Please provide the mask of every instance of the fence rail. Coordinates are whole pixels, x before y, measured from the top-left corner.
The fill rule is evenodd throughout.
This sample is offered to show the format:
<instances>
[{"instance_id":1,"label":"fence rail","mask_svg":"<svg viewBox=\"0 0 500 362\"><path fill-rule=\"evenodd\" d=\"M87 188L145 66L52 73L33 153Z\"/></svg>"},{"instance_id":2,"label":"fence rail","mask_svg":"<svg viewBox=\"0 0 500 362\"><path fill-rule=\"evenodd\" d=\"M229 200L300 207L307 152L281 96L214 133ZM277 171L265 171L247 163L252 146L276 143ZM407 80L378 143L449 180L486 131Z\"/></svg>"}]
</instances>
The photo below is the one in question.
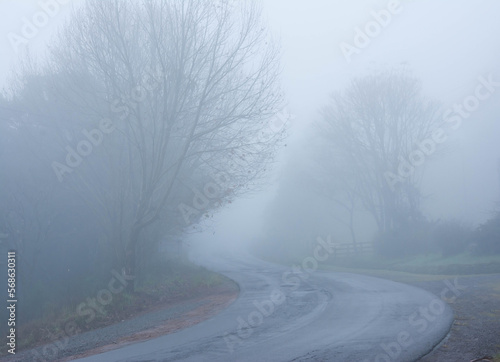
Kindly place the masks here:
<instances>
[{"instance_id":1,"label":"fence rail","mask_svg":"<svg viewBox=\"0 0 500 362\"><path fill-rule=\"evenodd\" d=\"M333 253L334 257L350 256L368 254L374 252L373 243L369 242L359 243L359 242L355 244L353 243L338 243L334 245L334 251Z\"/></svg>"}]
</instances>

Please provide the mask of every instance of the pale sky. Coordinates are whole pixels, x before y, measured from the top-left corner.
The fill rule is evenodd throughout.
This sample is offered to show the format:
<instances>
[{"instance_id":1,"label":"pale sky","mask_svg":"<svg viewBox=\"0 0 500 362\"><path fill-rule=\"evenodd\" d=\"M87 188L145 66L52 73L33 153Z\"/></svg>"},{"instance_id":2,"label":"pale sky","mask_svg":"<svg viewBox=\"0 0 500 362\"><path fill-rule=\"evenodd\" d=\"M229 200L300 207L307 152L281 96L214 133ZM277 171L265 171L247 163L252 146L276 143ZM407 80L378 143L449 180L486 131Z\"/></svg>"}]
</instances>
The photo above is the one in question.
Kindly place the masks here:
<instances>
[{"instance_id":1,"label":"pale sky","mask_svg":"<svg viewBox=\"0 0 500 362\"><path fill-rule=\"evenodd\" d=\"M349 63L341 51L341 43L353 44L356 28L364 31L368 23L374 21L374 13L387 12L393 1L369 0L262 0L265 15L274 36L282 41L283 85L288 97L289 111L296 116L294 123L297 130L291 140L291 148L300 141L300 129L316 119L318 110L327 103L329 93L335 90L342 90L353 76L367 74L369 70L406 64L422 81L425 93L449 106L462 101L473 92L481 75L493 74L494 78L500 80L500 45L498 38L500 31L500 2L496 0L425 0L401 1L377 35L369 38L368 45L352 56ZM500 156L498 137L500 133L500 120L496 113L500 97L499 88L449 140L452 149L460 151L427 165L433 173L432 184L427 191L433 196L434 203L429 206L432 214L437 217L449 215L467 218L477 222L488 217L483 213L493 201L483 190L498 190L495 162ZM0 0L0 85L4 86L9 68L15 65L22 52L15 52L8 38L11 33L22 35L24 19L32 21L42 10L42 5L50 0ZM37 28L37 35L27 41L29 46L36 55L46 46L47 42L67 16L72 6L79 4L81 0L75 0L59 7L49 18L46 25ZM242 208L256 213L260 206L254 209L243 202ZM231 215L239 215L232 210Z\"/></svg>"}]
</instances>

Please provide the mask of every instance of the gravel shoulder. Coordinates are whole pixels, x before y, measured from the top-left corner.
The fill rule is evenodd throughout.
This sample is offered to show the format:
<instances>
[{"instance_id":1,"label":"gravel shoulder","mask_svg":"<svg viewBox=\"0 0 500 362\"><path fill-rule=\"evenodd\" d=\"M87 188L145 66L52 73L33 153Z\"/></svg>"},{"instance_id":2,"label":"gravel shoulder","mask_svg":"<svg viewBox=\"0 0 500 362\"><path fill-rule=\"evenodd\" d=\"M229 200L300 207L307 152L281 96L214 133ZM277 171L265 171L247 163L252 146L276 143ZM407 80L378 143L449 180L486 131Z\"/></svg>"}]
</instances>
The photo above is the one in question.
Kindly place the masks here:
<instances>
[{"instance_id":1,"label":"gravel shoulder","mask_svg":"<svg viewBox=\"0 0 500 362\"><path fill-rule=\"evenodd\" d=\"M440 297L445 289L456 289L456 293L450 292L444 293L446 300L454 312L454 321L450 333L434 351L419 360L423 362L455 362L464 361L468 362L488 356L493 357L500 355L500 274L491 274L489 275L465 276L452 277L438 281L413 282L408 283L428 291Z\"/></svg>"}]
</instances>

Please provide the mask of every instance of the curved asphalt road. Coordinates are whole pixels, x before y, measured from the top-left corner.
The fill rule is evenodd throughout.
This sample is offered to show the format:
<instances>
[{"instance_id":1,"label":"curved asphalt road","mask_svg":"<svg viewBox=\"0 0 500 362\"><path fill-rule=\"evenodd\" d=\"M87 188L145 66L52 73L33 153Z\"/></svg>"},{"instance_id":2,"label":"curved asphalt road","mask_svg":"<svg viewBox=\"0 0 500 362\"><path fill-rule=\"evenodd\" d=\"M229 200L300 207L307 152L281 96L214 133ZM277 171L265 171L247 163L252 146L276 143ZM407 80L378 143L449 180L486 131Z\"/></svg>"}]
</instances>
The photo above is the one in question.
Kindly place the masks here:
<instances>
[{"instance_id":1,"label":"curved asphalt road","mask_svg":"<svg viewBox=\"0 0 500 362\"><path fill-rule=\"evenodd\" d=\"M199 253L193 257L197 262L229 277L239 283L241 290L238 299L228 308L214 317L199 324L178 332L79 360L84 361L328 361L378 361L413 361L427 353L446 336L453 320L451 309L438 297L417 288L381 279L345 273L331 273L315 270L318 260L312 257L304 260L303 266L310 269L306 272L301 266L288 268L264 262L242 253L226 253L218 255Z\"/></svg>"}]
</instances>

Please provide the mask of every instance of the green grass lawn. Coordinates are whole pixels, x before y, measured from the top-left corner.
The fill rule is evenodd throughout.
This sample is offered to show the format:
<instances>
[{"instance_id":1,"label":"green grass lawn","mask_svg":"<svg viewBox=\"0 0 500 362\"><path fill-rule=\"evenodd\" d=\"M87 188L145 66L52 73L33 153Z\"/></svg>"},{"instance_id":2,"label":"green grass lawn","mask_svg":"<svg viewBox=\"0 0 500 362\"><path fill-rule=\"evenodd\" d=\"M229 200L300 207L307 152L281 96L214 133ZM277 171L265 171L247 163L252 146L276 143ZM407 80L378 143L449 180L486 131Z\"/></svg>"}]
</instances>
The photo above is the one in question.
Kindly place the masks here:
<instances>
[{"instance_id":1,"label":"green grass lawn","mask_svg":"<svg viewBox=\"0 0 500 362\"><path fill-rule=\"evenodd\" d=\"M330 265L326 264L327 265L320 265L320 269L335 272L340 272L360 274L391 280L398 282L404 283L408 283L424 281L435 281L448 279L450 277L449 275L427 274L421 274L398 271L383 269L368 269L356 267L342 267Z\"/></svg>"},{"instance_id":2,"label":"green grass lawn","mask_svg":"<svg viewBox=\"0 0 500 362\"><path fill-rule=\"evenodd\" d=\"M500 255L495 255L475 256L468 253L463 253L447 257L443 257L439 254L430 254L426 256L422 255L411 258L406 263L406 265L419 265L423 266L432 265L436 266L441 265L443 266L457 264L457 265L474 264L500 263Z\"/></svg>"},{"instance_id":3,"label":"green grass lawn","mask_svg":"<svg viewBox=\"0 0 500 362\"><path fill-rule=\"evenodd\" d=\"M330 258L324 265L332 270L347 271L355 269L367 273L384 275L390 272L393 276L396 273L409 274L430 275L438 277L444 275L466 275L483 274L500 273L500 255L475 256L468 253L463 253L448 257L444 257L439 254L434 254L420 255L402 258L387 258L378 256L374 254L359 256Z\"/></svg>"}]
</instances>

